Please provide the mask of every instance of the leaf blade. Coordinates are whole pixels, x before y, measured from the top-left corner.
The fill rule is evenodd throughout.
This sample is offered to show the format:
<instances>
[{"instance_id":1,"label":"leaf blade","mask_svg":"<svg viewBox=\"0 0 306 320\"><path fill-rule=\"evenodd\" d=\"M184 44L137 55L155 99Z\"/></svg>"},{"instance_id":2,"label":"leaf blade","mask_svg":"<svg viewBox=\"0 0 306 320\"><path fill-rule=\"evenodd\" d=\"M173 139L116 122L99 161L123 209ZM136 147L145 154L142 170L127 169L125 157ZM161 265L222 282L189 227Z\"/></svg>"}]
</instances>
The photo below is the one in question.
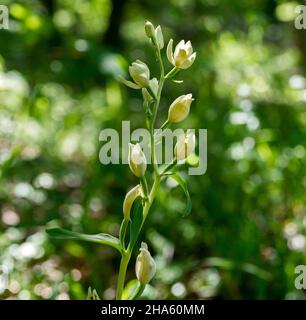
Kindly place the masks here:
<instances>
[{"instance_id":1,"label":"leaf blade","mask_svg":"<svg viewBox=\"0 0 306 320\"><path fill-rule=\"evenodd\" d=\"M186 182L183 179L178 173L173 172L173 173L166 174L168 175L175 180L184 192L186 197L186 206L184 211L183 216L185 216L189 215L192 209L192 204L189 192L187 186Z\"/></svg>"},{"instance_id":2,"label":"leaf blade","mask_svg":"<svg viewBox=\"0 0 306 320\"><path fill-rule=\"evenodd\" d=\"M120 252L121 252L121 246L118 238L117 238L105 233L101 233L94 235L83 234L76 232L71 231L60 228L53 228L51 229L47 229L46 231L48 235L54 238L58 239L77 240L81 240L91 242L108 245L116 249Z\"/></svg>"},{"instance_id":3,"label":"leaf blade","mask_svg":"<svg viewBox=\"0 0 306 320\"><path fill-rule=\"evenodd\" d=\"M143 219L143 214L142 199L138 198L134 203L132 207L131 219L130 226L130 247L133 249L134 246L137 241L142 223Z\"/></svg>"}]
</instances>

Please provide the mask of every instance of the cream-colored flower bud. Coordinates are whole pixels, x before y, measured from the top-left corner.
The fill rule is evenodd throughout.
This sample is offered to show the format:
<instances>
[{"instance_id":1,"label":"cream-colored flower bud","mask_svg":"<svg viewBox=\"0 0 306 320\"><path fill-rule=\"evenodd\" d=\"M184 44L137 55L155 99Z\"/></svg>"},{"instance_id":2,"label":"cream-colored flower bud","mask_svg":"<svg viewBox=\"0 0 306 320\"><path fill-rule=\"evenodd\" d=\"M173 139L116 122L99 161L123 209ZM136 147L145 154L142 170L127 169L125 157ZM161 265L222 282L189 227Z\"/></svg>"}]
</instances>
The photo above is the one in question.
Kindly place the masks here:
<instances>
[{"instance_id":1,"label":"cream-colored flower bud","mask_svg":"<svg viewBox=\"0 0 306 320\"><path fill-rule=\"evenodd\" d=\"M136 199L136 198L144 196L143 195L142 186L139 184L133 188L126 194L123 204L123 213L124 217L126 220L130 220L130 212L133 204Z\"/></svg>"},{"instance_id":2,"label":"cream-colored flower bud","mask_svg":"<svg viewBox=\"0 0 306 320\"><path fill-rule=\"evenodd\" d=\"M129 72L132 78L136 84L140 87L146 87L149 85L150 75L150 71L147 65L143 62L139 60L136 60L136 62L133 62L131 66L129 68Z\"/></svg>"},{"instance_id":3,"label":"cream-colored flower bud","mask_svg":"<svg viewBox=\"0 0 306 320\"><path fill-rule=\"evenodd\" d=\"M168 121L171 123L176 123L180 122L185 119L188 115L190 110L190 106L193 100L192 95L193 94L186 94L188 95L183 95L179 97L173 101L169 108L168 115Z\"/></svg>"},{"instance_id":4,"label":"cream-colored flower bud","mask_svg":"<svg viewBox=\"0 0 306 320\"><path fill-rule=\"evenodd\" d=\"M155 77L153 78L149 81L149 85L151 89L155 95L156 96L158 91L158 87L159 85L158 81Z\"/></svg>"},{"instance_id":5,"label":"cream-colored flower bud","mask_svg":"<svg viewBox=\"0 0 306 320\"><path fill-rule=\"evenodd\" d=\"M149 82L149 86L147 86L151 89L150 92L145 88L142 88L142 94L144 101L150 102L153 98L152 96L157 96L158 86L158 80L156 78L152 78Z\"/></svg>"},{"instance_id":6,"label":"cream-colored flower bud","mask_svg":"<svg viewBox=\"0 0 306 320\"><path fill-rule=\"evenodd\" d=\"M128 160L129 166L131 170L136 177L142 177L145 173L147 166L147 162L145 156L138 143L134 145L130 143L129 146L129 151Z\"/></svg>"},{"instance_id":7,"label":"cream-colored flower bud","mask_svg":"<svg viewBox=\"0 0 306 320\"><path fill-rule=\"evenodd\" d=\"M186 42L183 40L178 43L173 54L173 41L171 38L170 40L167 47L167 57L170 63L174 65L176 67L182 69L186 69L190 67L193 63L196 57L196 52L193 53L193 49L190 41Z\"/></svg>"},{"instance_id":8,"label":"cream-colored flower bud","mask_svg":"<svg viewBox=\"0 0 306 320\"><path fill-rule=\"evenodd\" d=\"M150 253L148 250L148 247L146 243L142 242L139 255L137 256L135 268L135 272L138 280L141 284L145 285L149 283L151 281L155 274L156 270L156 266L155 262Z\"/></svg>"},{"instance_id":9,"label":"cream-colored flower bud","mask_svg":"<svg viewBox=\"0 0 306 320\"><path fill-rule=\"evenodd\" d=\"M160 50L161 49L164 47L164 41L162 31L160 26L159 26L155 29L154 33L155 35L155 39L157 44Z\"/></svg>"},{"instance_id":10,"label":"cream-colored flower bud","mask_svg":"<svg viewBox=\"0 0 306 320\"><path fill-rule=\"evenodd\" d=\"M155 32L153 24L149 21L146 21L145 24L145 31L148 38L152 38L154 36Z\"/></svg>"},{"instance_id":11,"label":"cream-colored flower bud","mask_svg":"<svg viewBox=\"0 0 306 320\"><path fill-rule=\"evenodd\" d=\"M195 135L192 131L188 130L187 131L186 135L180 136L177 142L174 150L174 154L177 160L183 160L186 158L194 151L195 147Z\"/></svg>"}]
</instances>

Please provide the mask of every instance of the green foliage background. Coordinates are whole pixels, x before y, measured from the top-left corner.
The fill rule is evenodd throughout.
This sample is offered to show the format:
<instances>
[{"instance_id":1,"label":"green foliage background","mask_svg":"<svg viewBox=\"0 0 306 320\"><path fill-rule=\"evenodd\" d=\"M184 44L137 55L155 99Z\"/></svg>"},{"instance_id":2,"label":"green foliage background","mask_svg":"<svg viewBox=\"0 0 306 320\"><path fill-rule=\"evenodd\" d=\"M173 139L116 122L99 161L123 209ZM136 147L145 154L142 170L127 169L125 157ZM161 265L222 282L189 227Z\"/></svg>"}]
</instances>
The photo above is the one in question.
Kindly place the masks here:
<instances>
[{"instance_id":1,"label":"green foliage background","mask_svg":"<svg viewBox=\"0 0 306 320\"><path fill-rule=\"evenodd\" d=\"M126 165L102 166L98 159L100 146L99 133L103 128L121 129L121 120L131 120L134 128L144 127L143 114L139 92L127 89L115 80L118 75L126 75L128 63L138 58L152 66L152 75L157 75L153 53L144 34L143 26L146 19L162 26L165 39L191 40L198 55L195 64L179 76L185 83L167 85L159 114L160 123L164 122L170 102L180 94L192 92L196 99L192 106L190 117L183 122L184 128L208 128L208 170L204 176L185 176L193 202L193 212L183 219L178 212L184 208L184 195L170 183L165 184L158 197L143 236L156 259L158 272L145 294L147 298L167 299L171 298L288 299L305 298L305 292L294 289L295 265L306 264L305 243L306 218L305 213L305 192L306 84L305 73L306 51L306 31L294 29L294 7L299 3L277 0L172 0L168 1L52 0L29 0L25 1L1 1L10 8L10 31L0 30L0 243L0 266L9 273L8 289L0 291L0 298L27 299L85 299L89 285L96 288L102 298L113 299L119 258L114 249L94 244L48 239L44 228L58 226L85 233L107 232L117 236L122 214L122 201L127 190L137 182ZM135 278L133 258L128 273L128 280Z\"/></svg>"}]
</instances>

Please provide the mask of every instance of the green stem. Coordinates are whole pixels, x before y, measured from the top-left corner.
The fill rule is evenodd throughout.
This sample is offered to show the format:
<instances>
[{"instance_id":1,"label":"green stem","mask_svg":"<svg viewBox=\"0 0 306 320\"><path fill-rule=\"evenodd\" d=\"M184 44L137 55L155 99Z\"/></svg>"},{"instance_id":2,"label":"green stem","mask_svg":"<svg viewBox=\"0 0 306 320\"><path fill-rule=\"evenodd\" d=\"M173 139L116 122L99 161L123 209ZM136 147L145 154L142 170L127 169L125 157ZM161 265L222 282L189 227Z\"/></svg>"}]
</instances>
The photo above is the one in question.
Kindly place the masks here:
<instances>
[{"instance_id":1,"label":"green stem","mask_svg":"<svg viewBox=\"0 0 306 320\"><path fill-rule=\"evenodd\" d=\"M160 128L161 131L163 129L166 128L169 124L168 118L162 125Z\"/></svg>"},{"instance_id":2,"label":"green stem","mask_svg":"<svg viewBox=\"0 0 306 320\"><path fill-rule=\"evenodd\" d=\"M164 83L165 79L163 62L160 54L160 50L156 46L156 52L159 62L161 71L160 76L159 84L157 94L155 98L150 126L150 135L151 157L153 166L155 174L155 179L152 188L148 197L148 201L146 201L143 210L143 216L142 223L139 229L137 237L138 238L142 228L144 224L148 214L151 206L156 196L160 183L161 177L158 171L158 168L155 157L155 148L154 129L156 120L157 112L160 101L161 93ZM131 257L131 253L133 249L130 242L126 251L123 248L121 259L118 278L116 299L121 301L124 287L126 272ZM146 190L145 182L141 180L142 185Z\"/></svg>"},{"instance_id":3,"label":"green stem","mask_svg":"<svg viewBox=\"0 0 306 320\"><path fill-rule=\"evenodd\" d=\"M140 176L140 181L146 200L148 199L148 187L147 182L145 176L141 177Z\"/></svg>"},{"instance_id":4,"label":"green stem","mask_svg":"<svg viewBox=\"0 0 306 320\"><path fill-rule=\"evenodd\" d=\"M127 250L122 252L122 254L119 271L117 286L117 292L116 297L117 301L122 299L122 294L124 286L126 271L131 257L131 253L133 249L129 243ZM143 212L143 219L137 237L138 238L143 226L149 212L149 210L156 196L160 183L161 176L157 176L154 182L150 193L149 198L144 207Z\"/></svg>"},{"instance_id":5,"label":"green stem","mask_svg":"<svg viewBox=\"0 0 306 320\"><path fill-rule=\"evenodd\" d=\"M177 164L177 160L175 159L165 167L161 174L161 176L165 175L167 172L168 171L172 168Z\"/></svg>"},{"instance_id":6,"label":"green stem","mask_svg":"<svg viewBox=\"0 0 306 320\"><path fill-rule=\"evenodd\" d=\"M125 279L127 267L131 256L131 254L129 250L125 251L122 254L119 271L117 286L117 290L116 297L117 300L121 300L122 298L122 294L123 292Z\"/></svg>"},{"instance_id":7,"label":"green stem","mask_svg":"<svg viewBox=\"0 0 306 320\"><path fill-rule=\"evenodd\" d=\"M143 219L139 232L140 234L140 232L149 212L150 208L153 203L157 193L160 183L160 176L156 176L155 180L152 187L149 197L149 199L146 203L143 210Z\"/></svg>"},{"instance_id":8,"label":"green stem","mask_svg":"<svg viewBox=\"0 0 306 320\"><path fill-rule=\"evenodd\" d=\"M179 68L175 67L172 69L166 74L165 79L170 79L177 74L180 70Z\"/></svg>"},{"instance_id":9,"label":"green stem","mask_svg":"<svg viewBox=\"0 0 306 320\"><path fill-rule=\"evenodd\" d=\"M159 85L158 87L157 96L155 100L153 108L153 112L151 121L150 134L151 155L151 157L153 166L155 174L155 176L158 176L158 167L156 163L155 154L154 128L156 120L157 112L160 101L161 93L164 83L165 78L164 73L164 68L160 52L157 48L156 50L157 55L160 65L161 72L160 75Z\"/></svg>"}]
</instances>

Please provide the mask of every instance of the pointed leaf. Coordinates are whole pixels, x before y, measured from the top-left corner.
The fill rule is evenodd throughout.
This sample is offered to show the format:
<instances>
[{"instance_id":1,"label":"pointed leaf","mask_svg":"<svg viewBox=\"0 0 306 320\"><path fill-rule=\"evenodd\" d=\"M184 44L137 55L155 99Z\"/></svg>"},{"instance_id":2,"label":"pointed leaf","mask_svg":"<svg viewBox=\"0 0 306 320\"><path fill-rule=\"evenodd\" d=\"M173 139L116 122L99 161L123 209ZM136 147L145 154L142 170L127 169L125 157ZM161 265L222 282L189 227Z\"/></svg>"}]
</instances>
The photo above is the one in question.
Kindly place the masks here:
<instances>
[{"instance_id":1,"label":"pointed leaf","mask_svg":"<svg viewBox=\"0 0 306 320\"><path fill-rule=\"evenodd\" d=\"M122 300L130 300L130 298L133 294L133 293L136 289L138 285L138 283L137 279L131 279L125 286L122 295Z\"/></svg>"},{"instance_id":2,"label":"pointed leaf","mask_svg":"<svg viewBox=\"0 0 306 320\"><path fill-rule=\"evenodd\" d=\"M111 246L121 252L121 246L118 238L117 238L105 233L95 234L97 235L91 235L83 234L59 228L52 228L54 229L50 229L46 230L49 236L59 239L80 240L81 240L98 243L107 245Z\"/></svg>"},{"instance_id":3,"label":"pointed leaf","mask_svg":"<svg viewBox=\"0 0 306 320\"><path fill-rule=\"evenodd\" d=\"M178 173L170 173L166 174L168 175L175 180L182 189L184 192L186 196L187 204L186 202L186 207L184 212L184 216L188 215L191 211L192 207L192 204L188 189L187 190L187 185L186 183Z\"/></svg>"},{"instance_id":4,"label":"pointed leaf","mask_svg":"<svg viewBox=\"0 0 306 320\"><path fill-rule=\"evenodd\" d=\"M143 217L143 213L142 200L143 199L139 198L134 202L131 212L130 233L130 244L131 248L133 248L137 240L142 223Z\"/></svg>"},{"instance_id":5,"label":"pointed leaf","mask_svg":"<svg viewBox=\"0 0 306 320\"><path fill-rule=\"evenodd\" d=\"M125 242L126 232L129 221L125 219L123 219L120 229L119 234L119 240L122 247L123 248L125 248Z\"/></svg>"}]
</instances>

